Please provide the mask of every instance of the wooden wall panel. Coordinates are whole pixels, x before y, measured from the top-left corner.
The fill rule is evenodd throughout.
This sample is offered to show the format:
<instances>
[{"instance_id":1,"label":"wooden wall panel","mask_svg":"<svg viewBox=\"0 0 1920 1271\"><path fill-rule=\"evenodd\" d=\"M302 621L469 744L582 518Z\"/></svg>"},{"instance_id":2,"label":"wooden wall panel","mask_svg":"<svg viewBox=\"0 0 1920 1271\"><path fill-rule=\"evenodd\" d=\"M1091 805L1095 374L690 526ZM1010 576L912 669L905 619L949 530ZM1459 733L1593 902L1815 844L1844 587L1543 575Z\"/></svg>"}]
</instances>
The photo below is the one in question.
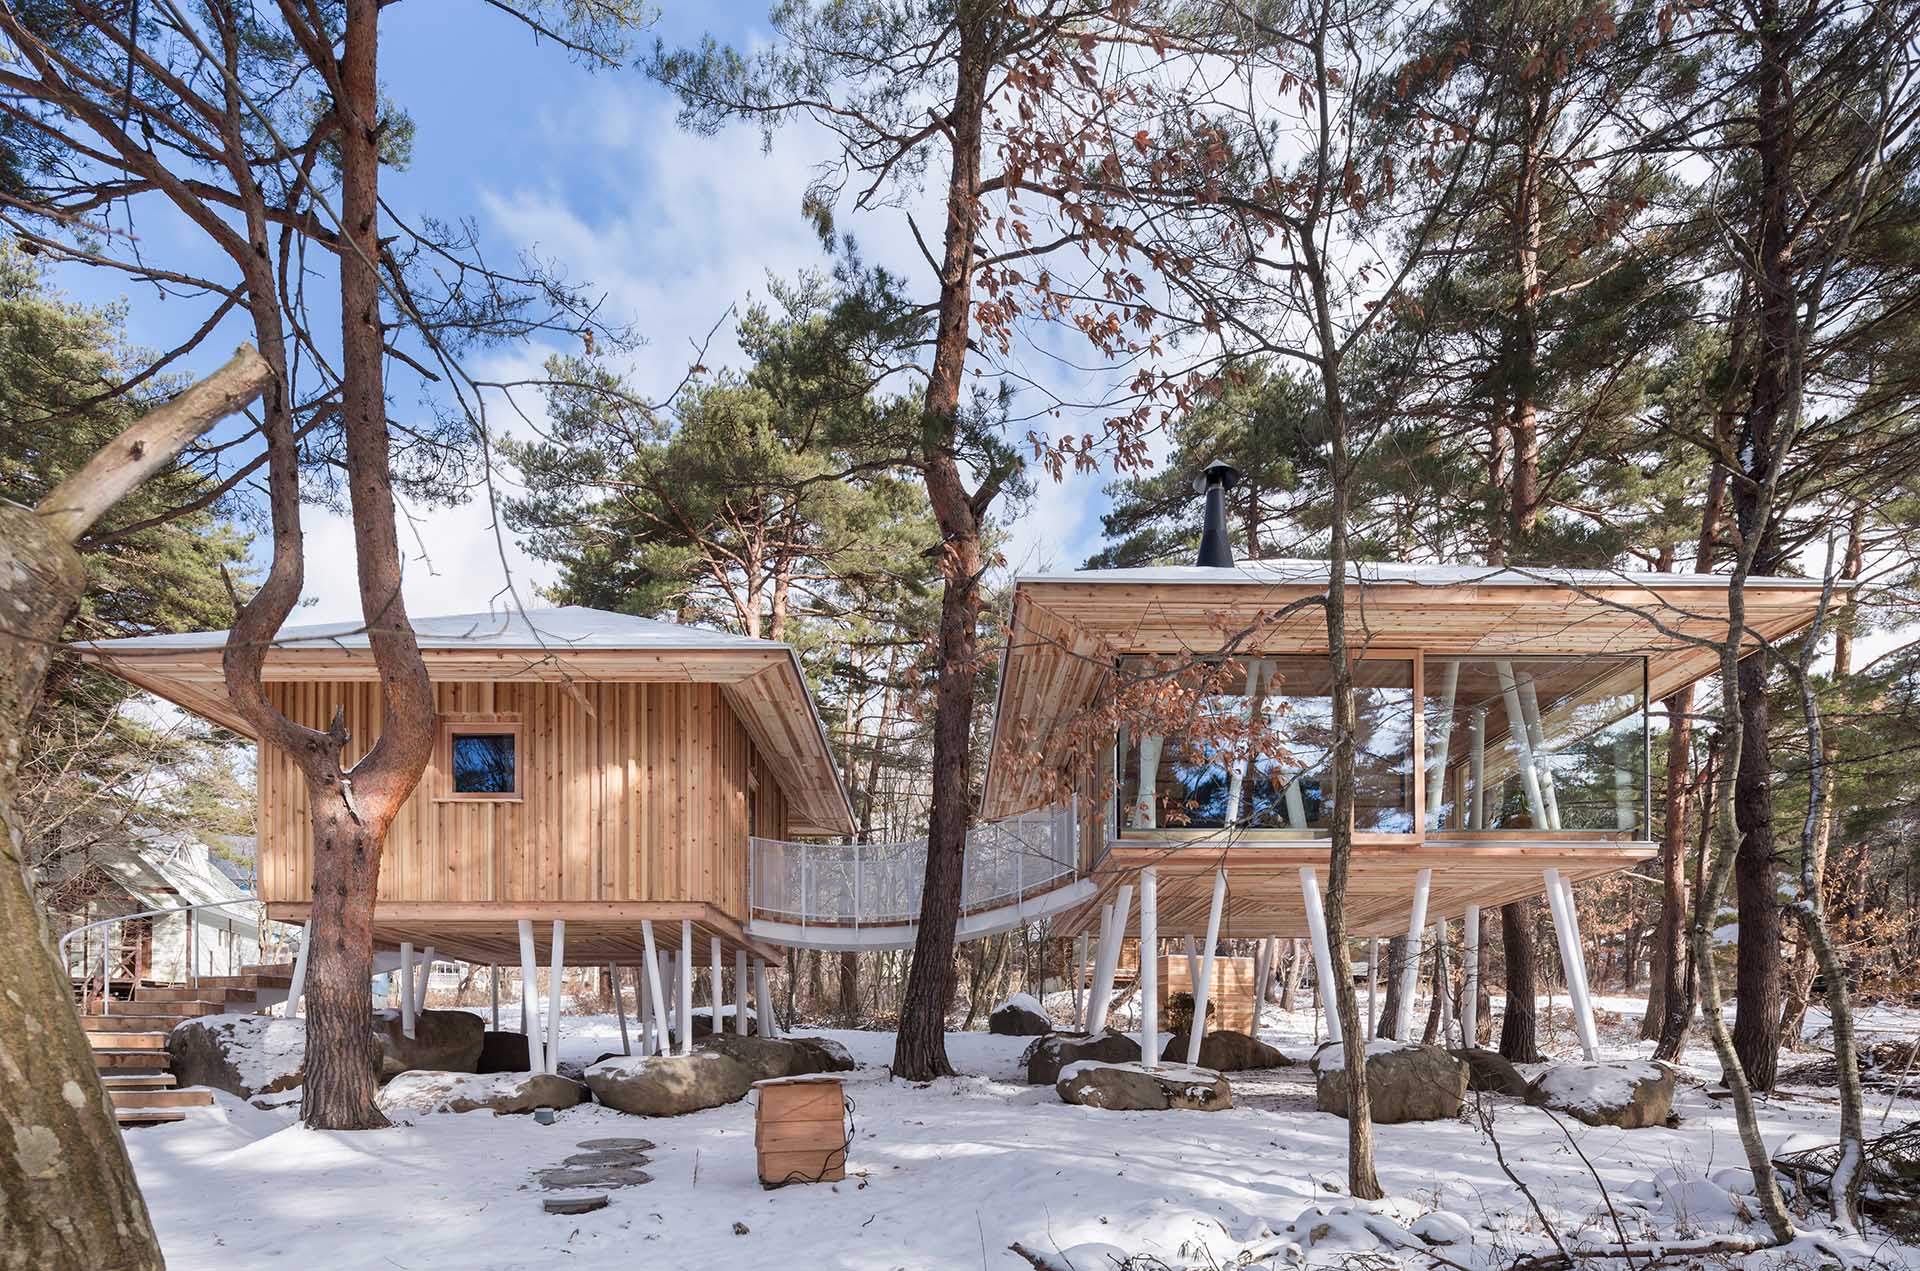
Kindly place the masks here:
<instances>
[{"instance_id":1,"label":"wooden wall panel","mask_svg":"<svg viewBox=\"0 0 1920 1271\"><path fill-rule=\"evenodd\" d=\"M521 801L436 800L433 766L395 821L381 866L380 896L389 901L467 902L704 901L736 916L746 914L749 833L784 838L789 821L786 797L717 684L455 681L435 685L441 715L517 716L522 724ZM264 900L304 902L311 898L310 840L303 780L293 762L273 747L262 747L258 763L261 889ZM380 707L377 684L303 681L269 685L275 704L300 722L321 728L343 706L353 738L348 756L355 759L379 734ZM756 783L754 825L748 825L750 783Z\"/></svg>"}]
</instances>

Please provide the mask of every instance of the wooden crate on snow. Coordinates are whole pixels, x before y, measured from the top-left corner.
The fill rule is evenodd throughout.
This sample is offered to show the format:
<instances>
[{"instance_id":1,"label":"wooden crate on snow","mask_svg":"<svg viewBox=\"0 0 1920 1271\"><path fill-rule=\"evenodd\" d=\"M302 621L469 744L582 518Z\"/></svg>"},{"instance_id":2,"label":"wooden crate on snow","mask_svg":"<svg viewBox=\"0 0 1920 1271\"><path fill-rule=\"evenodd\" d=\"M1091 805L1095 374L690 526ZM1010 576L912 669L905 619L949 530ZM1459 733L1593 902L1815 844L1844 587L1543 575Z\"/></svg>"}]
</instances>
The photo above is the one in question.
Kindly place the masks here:
<instances>
[{"instance_id":1,"label":"wooden crate on snow","mask_svg":"<svg viewBox=\"0 0 1920 1271\"><path fill-rule=\"evenodd\" d=\"M842 1080L830 1073L757 1081L756 1144L759 1176L763 1186L773 1187L795 1182L834 1182L844 1179L848 1141Z\"/></svg>"},{"instance_id":2,"label":"wooden crate on snow","mask_svg":"<svg viewBox=\"0 0 1920 1271\"><path fill-rule=\"evenodd\" d=\"M1208 1031L1225 1030L1250 1034L1253 1030L1253 990L1255 974L1255 959L1251 957L1216 957L1213 964ZM1159 958L1159 1000L1158 1025L1163 1034L1171 1030L1168 1004L1175 995L1194 991L1187 960L1183 952Z\"/></svg>"}]
</instances>

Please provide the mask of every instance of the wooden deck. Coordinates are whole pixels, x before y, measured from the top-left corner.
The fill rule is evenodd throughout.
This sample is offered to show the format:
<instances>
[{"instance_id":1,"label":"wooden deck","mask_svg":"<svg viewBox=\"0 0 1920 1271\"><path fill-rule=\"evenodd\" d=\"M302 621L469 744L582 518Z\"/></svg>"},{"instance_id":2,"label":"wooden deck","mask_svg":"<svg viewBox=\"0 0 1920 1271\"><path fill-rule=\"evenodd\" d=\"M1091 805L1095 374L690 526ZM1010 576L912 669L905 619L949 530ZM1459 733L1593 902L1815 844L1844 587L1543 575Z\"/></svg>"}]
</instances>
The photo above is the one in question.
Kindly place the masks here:
<instances>
[{"instance_id":1,"label":"wooden deck","mask_svg":"<svg viewBox=\"0 0 1920 1271\"><path fill-rule=\"evenodd\" d=\"M1158 931L1162 937L1205 934L1215 872L1225 867L1229 882L1221 935L1232 938L1308 936L1299 869L1314 866L1324 896L1330 851L1325 844L1221 846L1207 847L1131 842L1111 848L1092 872L1100 891L1094 900L1055 919L1055 934L1069 935L1098 930L1100 907L1112 901L1123 882L1135 886L1127 933L1138 935L1140 868L1155 866L1158 878ZM1658 855L1652 843L1432 843L1419 848L1355 846L1347 896L1347 932L1353 938L1405 936L1417 873L1431 868L1429 919L1460 917L1470 904L1486 909L1544 893L1543 871L1554 867L1573 883L1603 876Z\"/></svg>"}]
</instances>

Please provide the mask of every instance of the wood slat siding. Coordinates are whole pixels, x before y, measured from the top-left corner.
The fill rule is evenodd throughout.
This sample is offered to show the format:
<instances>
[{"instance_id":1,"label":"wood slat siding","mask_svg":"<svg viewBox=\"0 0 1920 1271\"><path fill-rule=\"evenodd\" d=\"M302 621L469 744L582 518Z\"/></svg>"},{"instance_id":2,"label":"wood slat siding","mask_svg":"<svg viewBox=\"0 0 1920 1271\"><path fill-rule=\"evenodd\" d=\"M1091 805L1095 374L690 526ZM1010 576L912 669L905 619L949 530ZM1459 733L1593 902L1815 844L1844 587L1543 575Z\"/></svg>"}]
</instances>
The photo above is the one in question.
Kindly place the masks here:
<instances>
[{"instance_id":1,"label":"wood slat siding","mask_svg":"<svg viewBox=\"0 0 1920 1271\"><path fill-rule=\"evenodd\" d=\"M749 833L782 838L788 833L788 802L719 684L496 682L437 682L436 703L441 716L517 716L523 724L520 800L436 800L433 764L394 822L380 869L380 901L454 904L593 901L703 901L732 916L746 914ZM293 760L273 746L262 746L257 763L260 893L268 902L305 902L311 899L311 837L304 782ZM268 685L275 706L297 721L322 729L342 707L351 736L347 759L355 761L380 734L381 714L378 684L353 681L296 681ZM757 780L758 825L748 826L749 784Z\"/></svg>"}]
</instances>

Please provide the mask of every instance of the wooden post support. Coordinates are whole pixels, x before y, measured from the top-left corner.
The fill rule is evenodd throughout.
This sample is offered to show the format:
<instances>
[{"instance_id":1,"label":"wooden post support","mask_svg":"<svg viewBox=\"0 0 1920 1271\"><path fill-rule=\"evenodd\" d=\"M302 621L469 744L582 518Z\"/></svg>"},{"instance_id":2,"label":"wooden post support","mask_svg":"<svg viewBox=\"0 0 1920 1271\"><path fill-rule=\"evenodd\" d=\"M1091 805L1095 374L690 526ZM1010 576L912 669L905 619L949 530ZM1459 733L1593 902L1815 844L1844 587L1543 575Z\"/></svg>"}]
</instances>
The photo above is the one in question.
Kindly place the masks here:
<instances>
[{"instance_id":1,"label":"wooden post support","mask_svg":"<svg viewBox=\"0 0 1920 1271\"><path fill-rule=\"evenodd\" d=\"M630 1056L632 1052L619 972L616 964L611 962L607 966L609 981L618 1019L622 1041L622 1054Z\"/></svg>"},{"instance_id":2,"label":"wooden post support","mask_svg":"<svg viewBox=\"0 0 1920 1271\"><path fill-rule=\"evenodd\" d=\"M400 946L400 964L395 977L401 1009L403 1035L410 1039L415 1037L415 1001L413 989L413 947L411 942L402 942Z\"/></svg>"},{"instance_id":3,"label":"wooden post support","mask_svg":"<svg viewBox=\"0 0 1920 1271\"><path fill-rule=\"evenodd\" d=\"M545 1071L550 1074L555 1073L557 1069L561 1016L563 1012L564 931L566 923L561 919L555 919L552 924L551 941L551 958L548 1003L548 1039Z\"/></svg>"},{"instance_id":4,"label":"wooden post support","mask_svg":"<svg viewBox=\"0 0 1920 1271\"><path fill-rule=\"evenodd\" d=\"M748 1036L748 1003L750 995L748 973L748 954L743 948L735 948L735 1033L739 1036ZM720 1032L720 1023L717 1015L714 1022L715 1033Z\"/></svg>"},{"instance_id":5,"label":"wooden post support","mask_svg":"<svg viewBox=\"0 0 1920 1271\"><path fill-rule=\"evenodd\" d=\"M1587 1062L1597 1062L1597 1035L1585 971L1583 951L1570 886L1557 869L1549 868L1544 871L1548 901L1554 922L1560 955L1574 1014L1576 1029Z\"/></svg>"},{"instance_id":6,"label":"wooden post support","mask_svg":"<svg viewBox=\"0 0 1920 1271\"><path fill-rule=\"evenodd\" d=\"M526 1037L530 1072L539 1073L546 1071L538 1009L538 976L532 919L519 919L518 926L522 968L521 996L522 1004L523 1032Z\"/></svg>"},{"instance_id":7,"label":"wooden post support","mask_svg":"<svg viewBox=\"0 0 1920 1271\"><path fill-rule=\"evenodd\" d=\"M694 936L691 920L682 920L679 978L679 1000L678 1013L681 1056L689 1056L693 1053L691 1020L693 975L692 953Z\"/></svg>"},{"instance_id":8,"label":"wooden post support","mask_svg":"<svg viewBox=\"0 0 1920 1271\"><path fill-rule=\"evenodd\" d=\"M1402 971L1400 996L1392 1035L1397 1040L1409 1040L1415 993L1417 989L1422 937L1426 921L1432 874L1431 868L1422 868L1417 872L1405 952L1405 964Z\"/></svg>"},{"instance_id":9,"label":"wooden post support","mask_svg":"<svg viewBox=\"0 0 1920 1271\"><path fill-rule=\"evenodd\" d=\"M1325 1021L1328 1040L1336 1043L1343 1040L1334 980L1335 971L1315 867L1304 866L1299 869L1304 907L1308 925L1316 972L1316 992Z\"/></svg>"},{"instance_id":10,"label":"wooden post support","mask_svg":"<svg viewBox=\"0 0 1920 1271\"><path fill-rule=\"evenodd\" d=\"M1194 991L1194 1014L1189 1030L1187 1062L1190 1066L1198 1064L1202 1041L1205 1032L1215 955L1224 908L1227 886L1227 872L1222 869L1217 871L1210 906L1205 948L1202 952L1201 974Z\"/></svg>"},{"instance_id":11,"label":"wooden post support","mask_svg":"<svg viewBox=\"0 0 1920 1271\"><path fill-rule=\"evenodd\" d=\"M1140 911L1139 984L1141 1008L1141 1052L1143 1065L1151 1070L1159 1065L1157 954L1157 870L1151 866L1142 870L1140 876Z\"/></svg>"},{"instance_id":12,"label":"wooden post support","mask_svg":"<svg viewBox=\"0 0 1920 1271\"><path fill-rule=\"evenodd\" d=\"M310 942L311 925L301 930L300 946L296 954L284 1012L286 1018L296 1017L299 1002L304 990Z\"/></svg>"},{"instance_id":13,"label":"wooden post support","mask_svg":"<svg viewBox=\"0 0 1920 1271\"><path fill-rule=\"evenodd\" d=\"M661 971L654 929L650 919L642 919L643 944L648 978L649 1002L655 1021L655 1032L660 1048L654 1053L665 1053L669 1046L666 1015L666 999L663 993Z\"/></svg>"},{"instance_id":14,"label":"wooden post support","mask_svg":"<svg viewBox=\"0 0 1920 1271\"><path fill-rule=\"evenodd\" d=\"M775 1015L767 965L764 959L755 958L753 966L756 995L756 1007L755 1011L756 1029L760 1036L777 1039L781 1035L778 1021Z\"/></svg>"},{"instance_id":15,"label":"wooden post support","mask_svg":"<svg viewBox=\"0 0 1920 1271\"><path fill-rule=\"evenodd\" d=\"M1471 1049L1477 1045L1477 999L1479 983L1479 948L1481 936L1481 922L1479 906L1467 906L1464 914L1463 950L1462 961L1464 976L1464 986L1461 1010L1463 1045Z\"/></svg>"}]
</instances>

